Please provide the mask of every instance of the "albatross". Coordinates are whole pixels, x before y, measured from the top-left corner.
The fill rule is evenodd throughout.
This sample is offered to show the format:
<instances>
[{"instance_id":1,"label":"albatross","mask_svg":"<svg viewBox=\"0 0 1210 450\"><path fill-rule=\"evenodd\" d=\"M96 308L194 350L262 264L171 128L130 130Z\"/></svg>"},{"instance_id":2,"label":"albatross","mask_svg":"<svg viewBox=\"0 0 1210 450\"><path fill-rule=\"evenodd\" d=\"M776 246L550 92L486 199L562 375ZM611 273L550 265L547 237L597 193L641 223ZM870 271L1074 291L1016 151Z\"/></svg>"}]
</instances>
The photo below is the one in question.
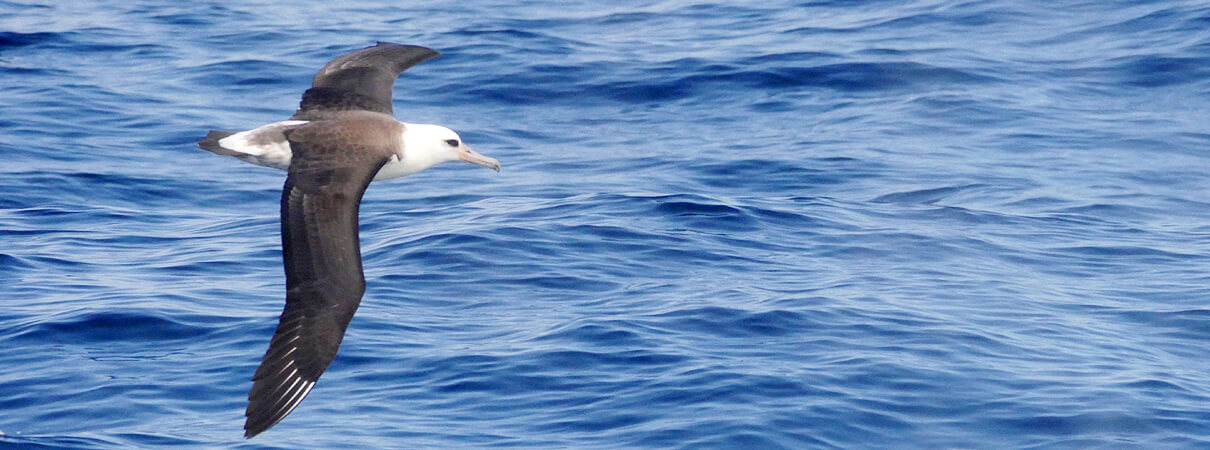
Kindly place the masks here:
<instances>
[{"instance_id":1,"label":"albatross","mask_svg":"<svg viewBox=\"0 0 1210 450\"><path fill-rule=\"evenodd\" d=\"M245 438L250 438L275 425L300 404L335 357L346 329L366 291L359 244L358 212L360 200L371 181L403 177L443 162L460 160L500 171L499 161L471 150L453 130L437 125L398 122L393 115L392 92L396 77L412 66L438 56L439 52L425 47L381 42L374 46L347 53L328 62L314 77L311 88L303 93L299 108L291 118L242 132L211 131L197 145L204 150L288 172L281 198L281 231L286 284L286 304L263 359L255 373L246 411Z\"/></svg>"}]
</instances>

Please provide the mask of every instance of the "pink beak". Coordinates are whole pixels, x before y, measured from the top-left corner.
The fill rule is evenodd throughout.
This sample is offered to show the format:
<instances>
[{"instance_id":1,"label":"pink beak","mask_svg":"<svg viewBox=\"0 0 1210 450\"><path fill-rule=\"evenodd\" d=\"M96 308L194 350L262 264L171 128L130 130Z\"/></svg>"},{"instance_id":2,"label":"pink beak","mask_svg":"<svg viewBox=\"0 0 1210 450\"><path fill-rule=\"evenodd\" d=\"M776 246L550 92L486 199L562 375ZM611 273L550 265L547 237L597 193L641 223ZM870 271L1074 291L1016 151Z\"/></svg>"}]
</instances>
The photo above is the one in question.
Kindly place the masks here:
<instances>
[{"instance_id":1,"label":"pink beak","mask_svg":"<svg viewBox=\"0 0 1210 450\"><path fill-rule=\"evenodd\" d=\"M492 169L498 172L501 170L501 165L496 159L477 153L468 146L461 144L458 149L459 158L460 160Z\"/></svg>"}]
</instances>

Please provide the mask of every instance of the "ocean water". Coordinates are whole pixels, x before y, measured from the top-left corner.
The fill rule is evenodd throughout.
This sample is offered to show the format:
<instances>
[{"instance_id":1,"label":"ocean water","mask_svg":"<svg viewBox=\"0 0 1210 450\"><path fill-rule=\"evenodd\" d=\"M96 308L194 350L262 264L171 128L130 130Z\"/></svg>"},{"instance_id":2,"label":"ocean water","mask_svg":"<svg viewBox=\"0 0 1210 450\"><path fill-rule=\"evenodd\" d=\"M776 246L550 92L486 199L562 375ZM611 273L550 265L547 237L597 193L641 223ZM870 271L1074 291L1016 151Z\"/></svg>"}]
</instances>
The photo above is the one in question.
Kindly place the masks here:
<instances>
[{"instance_id":1,"label":"ocean water","mask_svg":"<svg viewBox=\"0 0 1210 450\"><path fill-rule=\"evenodd\" d=\"M1204 1L685 1L553 2L469 0L400 6L398 2L35 1L0 2L0 448L230 447L249 448L1189 448L1210 446L1210 8ZM372 185L361 208L361 234L368 291L337 358L301 407L252 441L241 438L246 395L283 304L278 205L284 173L212 155L193 146L209 129L240 130L287 118L316 70L331 58L380 40L430 46L445 54L406 72L395 87L395 113L400 120L443 124L504 165L501 174L459 163Z\"/></svg>"}]
</instances>

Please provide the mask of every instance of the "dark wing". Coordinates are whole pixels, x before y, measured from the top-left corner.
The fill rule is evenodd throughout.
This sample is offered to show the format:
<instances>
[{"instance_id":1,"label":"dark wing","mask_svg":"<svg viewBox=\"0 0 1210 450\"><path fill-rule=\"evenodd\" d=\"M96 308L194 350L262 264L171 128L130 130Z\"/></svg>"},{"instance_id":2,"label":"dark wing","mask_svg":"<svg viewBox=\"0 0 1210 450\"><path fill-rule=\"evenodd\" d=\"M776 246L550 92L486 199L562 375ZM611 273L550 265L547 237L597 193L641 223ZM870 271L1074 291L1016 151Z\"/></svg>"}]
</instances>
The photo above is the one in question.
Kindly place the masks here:
<instances>
[{"instance_id":1,"label":"dark wing","mask_svg":"<svg viewBox=\"0 0 1210 450\"><path fill-rule=\"evenodd\" d=\"M323 123L315 123L311 130L303 127L290 134L293 157L283 192L281 205L283 248L287 291L285 308L265 356L254 376L246 413L245 436L250 438L274 425L288 414L304 399L320 376L333 360L365 289L359 246L358 225L359 204L366 187L387 160L387 152L368 149L341 139L347 130L325 131ZM331 144L338 140L341 149Z\"/></svg>"},{"instance_id":2,"label":"dark wing","mask_svg":"<svg viewBox=\"0 0 1210 450\"><path fill-rule=\"evenodd\" d=\"M346 54L327 63L314 77L312 87L303 94L299 109L292 118L296 120L314 120L326 112L336 111L363 110L392 114L392 89L396 79L403 71L419 63L438 56L440 52L424 47L380 42L376 45Z\"/></svg>"}]
</instances>

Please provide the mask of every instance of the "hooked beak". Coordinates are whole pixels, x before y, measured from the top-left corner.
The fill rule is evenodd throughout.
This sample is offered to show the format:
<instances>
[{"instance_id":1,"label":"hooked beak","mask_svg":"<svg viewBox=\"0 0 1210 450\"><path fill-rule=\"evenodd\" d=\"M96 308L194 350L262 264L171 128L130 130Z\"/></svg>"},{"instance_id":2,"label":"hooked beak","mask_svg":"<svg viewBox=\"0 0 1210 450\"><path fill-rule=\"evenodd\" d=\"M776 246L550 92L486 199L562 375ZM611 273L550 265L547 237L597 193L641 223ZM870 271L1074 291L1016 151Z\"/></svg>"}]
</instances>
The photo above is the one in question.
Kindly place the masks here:
<instances>
[{"instance_id":1,"label":"hooked beak","mask_svg":"<svg viewBox=\"0 0 1210 450\"><path fill-rule=\"evenodd\" d=\"M468 146L462 143L458 149L459 160L489 168L499 172L501 169L501 165L496 159L477 153Z\"/></svg>"}]
</instances>

